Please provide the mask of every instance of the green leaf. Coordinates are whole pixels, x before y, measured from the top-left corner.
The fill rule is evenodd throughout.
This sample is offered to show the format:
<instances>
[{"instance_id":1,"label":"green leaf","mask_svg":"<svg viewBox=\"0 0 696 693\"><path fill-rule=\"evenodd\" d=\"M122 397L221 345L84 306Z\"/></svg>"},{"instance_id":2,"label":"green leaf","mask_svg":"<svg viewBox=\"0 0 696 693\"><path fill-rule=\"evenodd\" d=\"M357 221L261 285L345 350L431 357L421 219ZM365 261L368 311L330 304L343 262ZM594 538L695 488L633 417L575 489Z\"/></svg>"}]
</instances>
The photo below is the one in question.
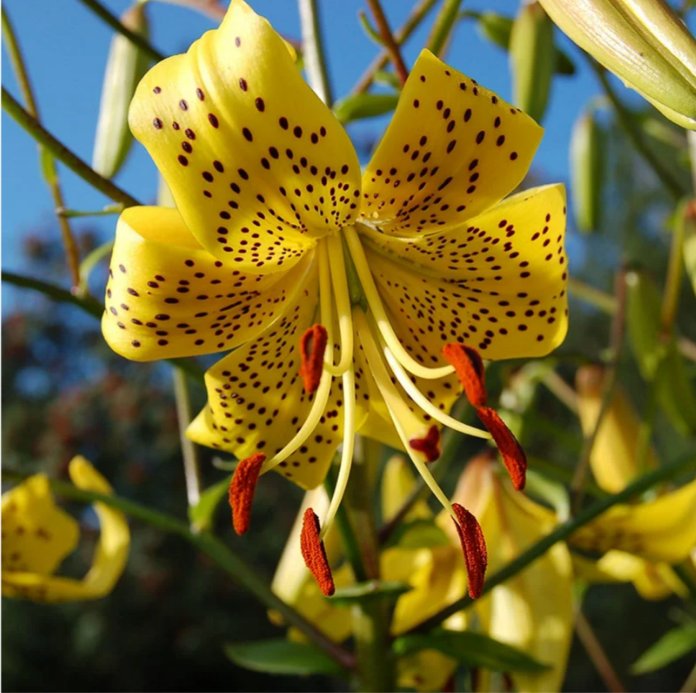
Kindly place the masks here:
<instances>
[{"instance_id":1,"label":"green leaf","mask_svg":"<svg viewBox=\"0 0 696 693\"><path fill-rule=\"evenodd\" d=\"M92 271L97 264L104 259L109 256L113 248L113 241L108 241L91 251L82 261L79 266L80 286L81 290L87 290L89 278Z\"/></svg>"},{"instance_id":2,"label":"green leaf","mask_svg":"<svg viewBox=\"0 0 696 693\"><path fill-rule=\"evenodd\" d=\"M658 670L689 653L696 650L696 624L689 624L669 631L641 655L631 668L631 674L638 675L648 673Z\"/></svg>"},{"instance_id":3,"label":"green leaf","mask_svg":"<svg viewBox=\"0 0 696 693\"><path fill-rule=\"evenodd\" d=\"M425 635L408 635L396 639L393 646L395 654L402 656L424 649L433 649L452 657L471 667L479 667L495 671L537 673L547 670L549 666L540 662L518 649L495 640L481 633L467 632L455 632L441 630Z\"/></svg>"},{"instance_id":4,"label":"green leaf","mask_svg":"<svg viewBox=\"0 0 696 693\"><path fill-rule=\"evenodd\" d=\"M367 15L363 10L360 10L358 14L361 26L368 37L380 46L384 46L384 42L378 31L373 28Z\"/></svg>"},{"instance_id":5,"label":"green leaf","mask_svg":"<svg viewBox=\"0 0 696 693\"><path fill-rule=\"evenodd\" d=\"M44 147L40 147L39 151L40 155L40 161L42 174L45 181L48 185L54 185L57 181L57 174L55 160L50 150Z\"/></svg>"},{"instance_id":6,"label":"green leaf","mask_svg":"<svg viewBox=\"0 0 696 693\"><path fill-rule=\"evenodd\" d=\"M390 598L394 600L412 589L407 583L398 581L390 582L383 582L376 580L372 580L341 588L337 588L334 594L331 598L331 602L340 605L345 605L349 606L355 603L360 603L376 599Z\"/></svg>"},{"instance_id":7,"label":"green leaf","mask_svg":"<svg viewBox=\"0 0 696 693\"><path fill-rule=\"evenodd\" d=\"M345 124L357 120L378 116L393 111L398 103L399 96L395 94L372 94L366 93L346 97L335 104L334 109L334 113L340 122Z\"/></svg>"},{"instance_id":8,"label":"green leaf","mask_svg":"<svg viewBox=\"0 0 696 693\"><path fill-rule=\"evenodd\" d=\"M189 508L189 519L197 531L208 531L212 526L212 522L213 516L218 505L225 496L228 491L232 476L231 476L205 489L201 494L198 504Z\"/></svg>"},{"instance_id":9,"label":"green leaf","mask_svg":"<svg viewBox=\"0 0 696 693\"><path fill-rule=\"evenodd\" d=\"M297 675L320 674L343 676L347 672L341 666L318 649L306 644L280 639L276 639L245 643L229 643L224 646L225 655L233 662L239 666L250 670L271 674Z\"/></svg>"},{"instance_id":10,"label":"green leaf","mask_svg":"<svg viewBox=\"0 0 696 693\"><path fill-rule=\"evenodd\" d=\"M397 91L401 91L402 85L397 75L393 72L385 70L379 70L374 73L373 78L374 82L388 85Z\"/></svg>"}]
</instances>

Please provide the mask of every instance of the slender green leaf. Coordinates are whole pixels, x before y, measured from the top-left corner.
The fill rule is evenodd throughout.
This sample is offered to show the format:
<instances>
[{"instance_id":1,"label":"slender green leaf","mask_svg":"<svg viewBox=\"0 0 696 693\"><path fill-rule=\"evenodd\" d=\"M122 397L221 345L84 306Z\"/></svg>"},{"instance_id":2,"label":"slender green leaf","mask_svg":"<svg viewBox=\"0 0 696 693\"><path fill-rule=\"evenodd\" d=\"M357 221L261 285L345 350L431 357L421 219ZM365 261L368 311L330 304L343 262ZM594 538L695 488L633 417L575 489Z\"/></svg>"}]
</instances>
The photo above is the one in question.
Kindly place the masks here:
<instances>
[{"instance_id":1,"label":"slender green leaf","mask_svg":"<svg viewBox=\"0 0 696 693\"><path fill-rule=\"evenodd\" d=\"M380 46L384 46L384 42L378 31L372 26L368 17L366 13L362 10L358 13L360 24L364 31L370 39Z\"/></svg>"},{"instance_id":2,"label":"slender green leaf","mask_svg":"<svg viewBox=\"0 0 696 693\"><path fill-rule=\"evenodd\" d=\"M79 266L80 284L80 289L87 290L89 278L92 271L96 265L110 254L113 248L113 240L99 246L90 252L82 261Z\"/></svg>"},{"instance_id":3,"label":"slender green leaf","mask_svg":"<svg viewBox=\"0 0 696 693\"><path fill-rule=\"evenodd\" d=\"M341 588L337 588L331 599L332 603L349 606L355 603L362 603L369 600L389 598L394 600L412 589L407 583L398 581L390 582L383 582L376 580L372 580Z\"/></svg>"},{"instance_id":4,"label":"slender green leaf","mask_svg":"<svg viewBox=\"0 0 696 693\"><path fill-rule=\"evenodd\" d=\"M46 147L40 147L40 159L42 174L46 183L51 186L56 184L57 180L57 174L55 160L52 153Z\"/></svg>"},{"instance_id":5,"label":"slender green leaf","mask_svg":"<svg viewBox=\"0 0 696 693\"><path fill-rule=\"evenodd\" d=\"M196 505L189 508L189 519L193 526L199 531L208 531L212 526L213 516L218 505L225 496L228 491L231 479L231 476L205 489L201 494L199 501Z\"/></svg>"},{"instance_id":6,"label":"slender green leaf","mask_svg":"<svg viewBox=\"0 0 696 693\"><path fill-rule=\"evenodd\" d=\"M696 652L696 624L688 624L669 631L640 656L638 660L631 666L631 673L637 675L649 673L660 669L691 652Z\"/></svg>"},{"instance_id":7,"label":"slender green leaf","mask_svg":"<svg viewBox=\"0 0 696 693\"><path fill-rule=\"evenodd\" d=\"M224 650L227 657L240 667L269 674L301 675L316 674L324 674L342 676L346 673L342 667L319 650L309 645L282 639L275 639L255 642L226 644Z\"/></svg>"},{"instance_id":8,"label":"slender green leaf","mask_svg":"<svg viewBox=\"0 0 696 693\"><path fill-rule=\"evenodd\" d=\"M364 93L347 97L336 103L334 107L334 112L339 121L345 124L357 120L378 116L390 112L395 109L399 98L397 94L368 94Z\"/></svg>"},{"instance_id":9,"label":"slender green leaf","mask_svg":"<svg viewBox=\"0 0 696 693\"><path fill-rule=\"evenodd\" d=\"M495 671L539 673L550 667L518 649L495 640L481 633L467 632L456 632L440 630L426 635L408 635L396 639L393 646L396 654L401 656L425 649L434 649L454 658L471 667L479 667Z\"/></svg>"},{"instance_id":10,"label":"slender green leaf","mask_svg":"<svg viewBox=\"0 0 696 693\"><path fill-rule=\"evenodd\" d=\"M373 79L375 83L385 84L397 91L401 91L402 86L398 76L393 72L385 70L379 70L374 73Z\"/></svg>"}]
</instances>

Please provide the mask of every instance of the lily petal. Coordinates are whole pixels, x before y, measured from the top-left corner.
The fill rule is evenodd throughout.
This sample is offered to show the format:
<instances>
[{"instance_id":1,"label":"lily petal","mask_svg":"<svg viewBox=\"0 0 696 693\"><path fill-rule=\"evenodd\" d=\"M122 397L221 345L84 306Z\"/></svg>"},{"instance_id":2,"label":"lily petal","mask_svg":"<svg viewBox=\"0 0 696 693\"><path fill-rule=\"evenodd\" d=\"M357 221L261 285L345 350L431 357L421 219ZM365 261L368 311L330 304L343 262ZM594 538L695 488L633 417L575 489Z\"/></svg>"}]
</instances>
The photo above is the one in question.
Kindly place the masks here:
<instances>
[{"instance_id":1,"label":"lily petal","mask_svg":"<svg viewBox=\"0 0 696 693\"><path fill-rule=\"evenodd\" d=\"M344 129L301 77L281 37L243 1L233 0L221 26L195 42L186 54L172 57L156 65L140 83L130 109L130 128L147 149L169 185L186 226L209 252L244 272L267 273L289 268L314 244L312 237L320 236L356 218L360 193L360 170L357 156ZM260 237L252 242L248 234L258 231Z\"/></svg>"},{"instance_id":2,"label":"lily petal","mask_svg":"<svg viewBox=\"0 0 696 693\"><path fill-rule=\"evenodd\" d=\"M492 360L545 355L561 344L567 331L566 259L564 241L566 216L565 191L563 185L549 185L514 195L484 214L471 220L466 227L412 241L390 238L360 226L380 294L392 313L408 324L408 331L417 335L420 343L418 348L422 353L437 354L445 343L457 341L481 350L484 358Z\"/></svg>"},{"instance_id":3,"label":"lily petal","mask_svg":"<svg viewBox=\"0 0 696 693\"><path fill-rule=\"evenodd\" d=\"M363 217L386 234L403 237L415 237L457 226L486 210L515 189L527 172L544 131L530 117L439 60L425 49L420 55L402 92L394 116L363 177Z\"/></svg>"},{"instance_id":4,"label":"lily petal","mask_svg":"<svg viewBox=\"0 0 696 693\"><path fill-rule=\"evenodd\" d=\"M2 496L2 551L3 595L18 596L6 580L10 573L34 573L40 575L50 575L56 570L64 558L76 548L79 538L79 524L68 514L56 505L46 475L40 474L31 477Z\"/></svg>"},{"instance_id":5,"label":"lily petal","mask_svg":"<svg viewBox=\"0 0 696 693\"><path fill-rule=\"evenodd\" d=\"M205 250L191 234L176 210L162 207L136 207L125 210L119 219L106 296L106 308L102 322L102 331L109 345L118 353L128 358L141 361L204 354L231 349L257 336L271 325L287 307L306 273L312 254L284 275L263 276L243 273L229 264L224 264ZM258 233L249 234L249 243L253 243Z\"/></svg>"},{"instance_id":6,"label":"lily petal","mask_svg":"<svg viewBox=\"0 0 696 693\"><path fill-rule=\"evenodd\" d=\"M571 538L572 544L584 549L603 552L614 549L628 552L652 562L665 562L673 564L686 560L696 545L696 480L675 491L667 493L653 500L634 505L614 506L595 520L579 529Z\"/></svg>"}]
</instances>

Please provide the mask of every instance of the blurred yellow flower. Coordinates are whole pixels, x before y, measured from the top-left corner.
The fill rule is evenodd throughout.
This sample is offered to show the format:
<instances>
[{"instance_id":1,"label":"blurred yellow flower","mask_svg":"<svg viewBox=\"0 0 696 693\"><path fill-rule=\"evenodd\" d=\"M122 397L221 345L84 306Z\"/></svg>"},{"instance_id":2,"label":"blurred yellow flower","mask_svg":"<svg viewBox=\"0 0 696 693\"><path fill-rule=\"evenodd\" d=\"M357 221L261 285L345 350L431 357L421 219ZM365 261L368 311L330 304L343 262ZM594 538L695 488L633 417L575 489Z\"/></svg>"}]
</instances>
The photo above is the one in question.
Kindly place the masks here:
<instances>
[{"instance_id":1,"label":"blurred yellow flower","mask_svg":"<svg viewBox=\"0 0 696 693\"><path fill-rule=\"evenodd\" d=\"M100 521L101 534L89 572L82 580L57 576L55 572L65 557L76 548L79 537L78 522L56 505L46 476L38 473L2 495L2 595L9 597L44 602L80 601L100 598L112 591L126 565L130 543L130 534L124 514L98 501L93 507ZM69 463L69 474L74 484L80 489L106 494L113 492L108 483L87 460L78 456Z\"/></svg>"},{"instance_id":2,"label":"blurred yellow flower","mask_svg":"<svg viewBox=\"0 0 696 693\"><path fill-rule=\"evenodd\" d=\"M570 543L579 548L604 554L594 566L579 558L575 562L580 576L591 581L631 581L642 596L648 599L662 599L674 591L684 594L685 587L669 566L687 560L696 546L696 480L683 487L639 504L616 506L583 527L571 537ZM619 492L638 475L639 433L639 419L626 395L618 388L601 423L590 460L592 471L599 486L610 493ZM576 380L580 420L586 436L594 429L600 412L604 375L602 367L590 366L579 369ZM651 469L658 464L656 452L649 448L645 465Z\"/></svg>"}]
</instances>

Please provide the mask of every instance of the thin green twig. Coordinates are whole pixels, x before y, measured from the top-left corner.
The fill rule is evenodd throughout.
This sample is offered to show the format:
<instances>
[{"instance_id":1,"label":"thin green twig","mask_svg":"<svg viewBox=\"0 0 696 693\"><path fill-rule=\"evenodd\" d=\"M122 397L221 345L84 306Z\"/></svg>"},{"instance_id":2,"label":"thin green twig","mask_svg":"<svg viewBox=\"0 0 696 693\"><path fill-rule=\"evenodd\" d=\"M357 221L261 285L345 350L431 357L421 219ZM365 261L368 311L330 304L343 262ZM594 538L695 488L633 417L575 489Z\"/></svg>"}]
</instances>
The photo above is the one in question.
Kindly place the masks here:
<instances>
[{"instance_id":1,"label":"thin green twig","mask_svg":"<svg viewBox=\"0 0 696 693\"><path fill-rule=\"evenodd\" d=\"M438 0L420 0L404 23L394 34L395 41L399 46L403 45L426 17ZM389 51L385 49L375 58L362 75L352 90L351 94L358 94L366 92L372 84L376 73L384 68L388 63L390 59L390 55Z\"/></svg>"},{"instance_id":2,"label":"thin green twig","mask_svg":"<svg viewBox=\"0 0 696 693\"><path fill-rule=\"evenodd\" d=\"M186 431L192 419L190 400L186 375L179 367L175 367L172 372L177 414L187 493L187 499L189 507L193 507L198 504L201 494L201 484L198 448L186 435Z\"/></svg>"},{"instance_id":3,"label":"thin green twig","mask_svg":"<svg viewBox=\"0 0 696 693\"><path fill-rule=\"evenodd\" d=\"M15 75L28 112L39 121L40 119L37 103L23 56L15 31L4 6L2 8L2 30L5 46L8 51ZM58 214L58 222L66 257L68 267L74 288L78 286L80 281L79 268L80 263L79 250L68 219ZM59 175L52 157L44 162L44 157L48 154L47 150L39 145L39 155L45 172L44 176L53 200L56 211L64 207L65 202L63 197Z\"/></svg>"},{"instance_id":4,"label":"thin green twig","mask_svg":"<svg viewBox=\"0 0 696 693\"><path fill-rule=\"evenodd\" d=\"M646 142L630 110L625 106L612 87L607 76L606 70L593 59L587 55L589 64L596 74L608 98L615 110L620 124L631 140L635 148L652 169L658 178L665 186L673 197L678 200L688 192L679 179L675 177L670 169L666 167Z\"/></svg>"},{"instance_id":5,"label":"thin green twig","mask_svg":"<svg viewBox=\"0 0 696 693\"><path fill-rule=\"evenodd\" d=\"M104 305L90 295L84 296L76 295L58 286L33 278L2 270L1 281L23 288L35 290L56 301L74 305L93 317L100 319L104 312ZM203 383L204 371L193 359L166 359L173 365L183 370L199 383Z\"/></svg>"},{"instance_id":6,"label":"thin green twig","mask_svg":"<svg viewBox=\"0 0 696 693\"><path fill-rule=\"evenodd\" d=\"M596 670L602 679L608 691L612 693L624 693L626 690L618 676L601 643L594 632L589 622L584 615L581 610L577 610L575 628L577 634Z\"/></svg>"},{"instance_id":7,"label":"thin green twig","mask_svg":"<svg viewBox=\"0 0 696 693\"><path fill-rule=\"evenodd\" d=\"M627 502L661 483L669 481L691 468L696 469L696 459L692 453L640 477L618 493L597 501L581 510L577 515L563 523L497 572L486 580L483 595L490 593L494 588L515 576L544 554L558 542L566 540L575 532L617 504ZM456 601L410 631L426 632L438 626L453 614L471 607L475 601L467 596Z\"/></svg>"},{"instance_id":8,"label":"thin green twig","mask_svg":"<svg viewBox=\"0 0 696 693\"><path fill-rule=\"evenodd\" d=\"M302 31L303 55L309 83L325 104L330 108L333 102L331 86L328 76L321 31L317 0L298 0L298 6Z\"/></svg>"},{"instance_id":9,"label":"thin green twig","mask_svg":"<svg viewBox=\"0 0 696 693\"><path fill-rule=\"evenodd\" d=\"M84 5L114 30L124 36L156 62L160 62L167 57L152 46L146 38L132 31L121 23L121 21L97 0L80 0Z\"/></svg>"},{"instance_id":10,"label":"thin green twig","mask_svg":"<svg viewBox=\"0 0 696 693\"><path fill-rule=\"evenodd\" d=\"M397 74L402 85L406 82L409 72L401 54L399 46L394 37L383 9L379 0L366 0L369 6L376 23L378 30L384 45L389 53L390 59L394 66Z\"/></svg>"},{"instance_id":11,"label":"thin green twig","mask_svg":"<svg viewBox=\"0 0 696 693\"><path fill-rule=\"evenodd\" d=\"M354 658L349 652L329 639L289 605L272 592L262 577L256 573L254 569L210 532L198 534L191 531L186 523L170 515L121 497L82 490L72 484L55 480L49 480L52 490L56 493L84 503L100 502L117 509L132 517L165 531L179 536L207 555L222 569L232 576L240 585L268 608L277 610L287 622L297 628L311 640L314 644L343 666L350 669L354 666ZM3 470L2 475L4 480L23 481L27 476L16 472Z\"/></svg>"},{"instance_id":12,"label":"thin green twig","mask_svg":"<svg viewBox=\"0 0 696 693\"><path fill-rule=\"evenodd\" d=\"M133 197L107 179L101 176L43 127L38 120L25 110L19 103L6 89L2 86L2 106L14 120L38 142L45 147L59 160L88 183L111 199L122 204L126 207L136 206L141 204Z\"/></svg>"}]
</instances>

